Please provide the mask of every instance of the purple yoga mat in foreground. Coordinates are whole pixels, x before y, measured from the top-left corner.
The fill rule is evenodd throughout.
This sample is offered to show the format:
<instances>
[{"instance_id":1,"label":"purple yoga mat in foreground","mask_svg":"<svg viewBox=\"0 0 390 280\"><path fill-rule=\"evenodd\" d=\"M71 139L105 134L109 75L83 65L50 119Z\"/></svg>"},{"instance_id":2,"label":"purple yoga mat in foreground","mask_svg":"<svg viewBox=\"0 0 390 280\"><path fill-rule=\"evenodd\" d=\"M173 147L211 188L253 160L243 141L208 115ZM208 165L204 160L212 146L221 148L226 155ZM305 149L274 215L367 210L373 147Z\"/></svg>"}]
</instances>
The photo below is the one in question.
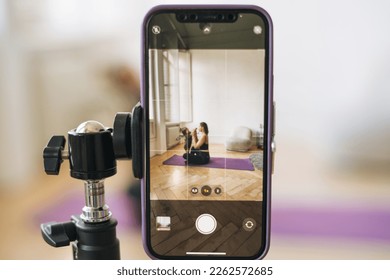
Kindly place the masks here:
<instances>
[{"instance_id":1,"label":"purple yoga mat in foreground","mask_svg":"<svg viewBox=\"0 0 390 280\"><path fill-rule=\"evenodd\" d=\"M218 168L238 170L242 170L255 171L254 167L249 158L242 159L240 158L230 158L216 157L212 157L211 156L209 164L196 165L194 164L189 166L193 167L193 166L209 168ZM178 155L173 155L172 157L168 159L163 162L164 165L184 166L186 165L185 161L183 157Z\"/></svg>"}]
</instances>

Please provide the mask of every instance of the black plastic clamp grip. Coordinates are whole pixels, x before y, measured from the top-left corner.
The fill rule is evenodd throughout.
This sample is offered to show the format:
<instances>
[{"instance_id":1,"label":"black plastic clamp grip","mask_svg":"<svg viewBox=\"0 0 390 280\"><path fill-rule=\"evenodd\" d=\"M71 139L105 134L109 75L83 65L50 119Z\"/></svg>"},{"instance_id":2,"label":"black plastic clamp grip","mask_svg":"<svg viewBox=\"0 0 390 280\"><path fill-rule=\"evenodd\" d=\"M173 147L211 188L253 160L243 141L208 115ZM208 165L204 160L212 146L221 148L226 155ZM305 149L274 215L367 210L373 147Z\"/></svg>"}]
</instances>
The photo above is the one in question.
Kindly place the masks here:
<instances>
[{"instance_id":1,"label":"black plastic clamp grip","mask_svg":"<svg viewBox=\"0 0 390 280\"><path fill-rule=\"evenodd\" d=\"M49 175L57 175L59 174L60 166L63 161L62 156L62 152L65 146L66 140L64 136L53 136L50 140L46 147L45 147L43 152L44 164L45 172Z\"/></svg>"}]
</instances>

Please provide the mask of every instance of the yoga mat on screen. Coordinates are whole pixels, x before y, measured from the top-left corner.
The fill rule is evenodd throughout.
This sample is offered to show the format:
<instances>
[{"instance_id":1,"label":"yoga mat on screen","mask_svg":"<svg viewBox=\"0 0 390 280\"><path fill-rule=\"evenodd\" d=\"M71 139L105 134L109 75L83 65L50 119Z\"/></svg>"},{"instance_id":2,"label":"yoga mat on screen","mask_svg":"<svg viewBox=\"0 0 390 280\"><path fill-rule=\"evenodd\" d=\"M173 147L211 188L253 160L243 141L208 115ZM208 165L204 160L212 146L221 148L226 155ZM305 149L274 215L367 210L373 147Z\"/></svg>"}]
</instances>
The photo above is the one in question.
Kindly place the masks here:
<instances>
[{"instance_id":1,"label":"yoga mat on screen","mask_svg":"<svg viewBox=\"0 0 390 280\"><path fill-rule=\"evenodd\" d=\"M200 165L198 164L191 164L188 166L195 167L217 168L228 169L239 170L243 170L254 171L254 167L249 158L242 159L240 158L231 158L215 157L211 157L209 163ZM182 156L178 155L174 155L162 163L165 165L186 166L185 160Z\"/></svg>"}]
</instances>

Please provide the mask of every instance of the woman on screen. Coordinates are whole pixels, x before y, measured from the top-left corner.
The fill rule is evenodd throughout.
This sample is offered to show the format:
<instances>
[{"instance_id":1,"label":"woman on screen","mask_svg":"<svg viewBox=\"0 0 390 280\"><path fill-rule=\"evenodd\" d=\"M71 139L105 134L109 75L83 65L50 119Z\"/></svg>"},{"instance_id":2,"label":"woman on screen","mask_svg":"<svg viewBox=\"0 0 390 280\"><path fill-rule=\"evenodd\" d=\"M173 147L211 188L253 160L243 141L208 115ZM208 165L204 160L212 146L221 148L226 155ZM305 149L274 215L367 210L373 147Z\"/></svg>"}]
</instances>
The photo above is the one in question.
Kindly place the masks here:
<instances>
[{"instance_id":1,"label":"woman on screen","mask_svg":"<svg viewBox=\"0 0 390 280\"><path fill-rule=\"evenodd\" d=\"M209 149L209 145L208 132L209 134L208 126L205 122L201 122L197 131L196 127L192 132L192 146L189 152L183 154L183 158L185 159L188 164L206 164L210 161ZM198 129L200 134L198 138Z\"/></svg>"}]
</instances>

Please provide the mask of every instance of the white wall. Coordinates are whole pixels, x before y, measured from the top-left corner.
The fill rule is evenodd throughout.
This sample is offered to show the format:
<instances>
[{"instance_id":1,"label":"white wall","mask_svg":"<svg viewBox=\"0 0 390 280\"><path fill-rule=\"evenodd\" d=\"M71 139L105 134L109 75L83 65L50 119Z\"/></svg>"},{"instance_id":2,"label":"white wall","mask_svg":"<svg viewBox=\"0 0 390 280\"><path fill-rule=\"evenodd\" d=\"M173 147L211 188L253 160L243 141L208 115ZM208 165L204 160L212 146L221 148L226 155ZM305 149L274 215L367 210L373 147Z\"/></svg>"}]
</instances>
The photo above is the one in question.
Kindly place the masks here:
<instances>
[{"instance_id":1,"label":"white wall","mask_svg":"<svg viewBox=\"0 0 390 280\"><path fill-rule=\"evenodd\" d=\"M262 78L264 75L264 51L260 50L192 50L192 76L193 98L193 126L197 126L202 120L208 124L210 133L210 141L216 143L224 143L225 138L230 135L234 127L242 125L250 128L254 131L259 131L260 124L263 124L264 88L264 82Z\"/></svg>"},{"instance_id":2,"label":"white wall","mask_svg":"<svg viewBox=\"0 0 390 280\"><path fill-rule=\"evenodd\" d=\"M80 123L89 119L95 119L110 127L117 111L130 111L132 107L139 99L139 91L128 87L113 77L112 71L121 67L126 67L135 73L134 85L139 83L138 75L140 56L140 41L133 38L140 38L140 27L143 16L148 9L147 5L138 6L139 13L133 13L134 4L129 2L113 3L105 1L85 1L81 3L75 0L65 1L58 0L25 2L6 0L0 0L0 126L3 130L0 134L0 188L28 187L30 181L43 174L43 165L42 152L50 137L55 134L64 135Z\"/></svg>"}]
</instances>

